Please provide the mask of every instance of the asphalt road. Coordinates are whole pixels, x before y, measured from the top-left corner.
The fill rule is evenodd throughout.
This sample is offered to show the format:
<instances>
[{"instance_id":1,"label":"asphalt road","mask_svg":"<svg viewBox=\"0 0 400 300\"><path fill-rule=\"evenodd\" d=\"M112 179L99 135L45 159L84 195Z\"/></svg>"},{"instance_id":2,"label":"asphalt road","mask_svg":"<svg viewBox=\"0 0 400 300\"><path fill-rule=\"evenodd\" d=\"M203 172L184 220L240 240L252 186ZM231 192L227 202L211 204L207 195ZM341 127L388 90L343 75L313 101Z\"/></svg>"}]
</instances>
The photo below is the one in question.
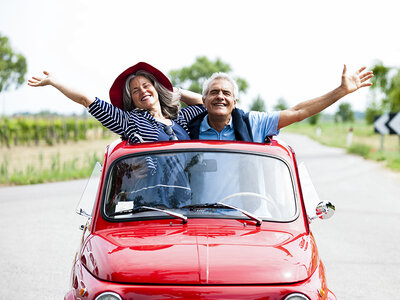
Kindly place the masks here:
<instances>
[{"instance_id":1,"label":"asphalt road","mask_svg":"<svg viewBox=\"0 0 400 300\"><path fill-rule=\"evenodd\" d=\"M0 222L0 299L62 299L69 287L72 262L80 241L81 233L78 225L86 220L75 213L75 209L86 184L87 180L36 185L0 188L0 209L1 213Z\"/></svg>"},{"instance_id":2,"label":"asphalt road","mask_svg":"<svg viewBox=\"0 0 400 300\"><path fill-rule=\"evenodd\" d=\"M326 268L328 286L336 295L339 300L346 299L400 299L398 289L400 282L400 231L399 227L400 217L400 174L389 171L377 163L365 160L361 157L345 154L345 150L322 146L302 136L282 133L280 137L294 148L299 161L304 161L310 174L321 200L330 200L336 207L335 215L331 219L312 221L311 228L317 241L318 249Z\"/></svg>"},{"instance_id":3,"label":"asphalt road","mask_svg":"<svg viewBox=\"0 0 400 300\"><path fill-rule=\"evenodd\" d=\"M313 221L311 226L317 241L320 254L325 264L329 288L334 291L339 299L399 299L398 290L400 279L400 230L397 224L400 220L400 175L386 170L376 163L366 161L358 157L345 154L343 150L325 147L311 141L305 137L282 133L279 137L294 147L299 160L305 162L321 199L331 200L336 206L336 213L331 219ZM78 201L86 183L86 180L28 186L0 188L0 277L0 299L62 299L69 286L69 280L72 261L79 244L81 233L78 227L85 220L74 212Z\"/></svg>"}]
</instances>

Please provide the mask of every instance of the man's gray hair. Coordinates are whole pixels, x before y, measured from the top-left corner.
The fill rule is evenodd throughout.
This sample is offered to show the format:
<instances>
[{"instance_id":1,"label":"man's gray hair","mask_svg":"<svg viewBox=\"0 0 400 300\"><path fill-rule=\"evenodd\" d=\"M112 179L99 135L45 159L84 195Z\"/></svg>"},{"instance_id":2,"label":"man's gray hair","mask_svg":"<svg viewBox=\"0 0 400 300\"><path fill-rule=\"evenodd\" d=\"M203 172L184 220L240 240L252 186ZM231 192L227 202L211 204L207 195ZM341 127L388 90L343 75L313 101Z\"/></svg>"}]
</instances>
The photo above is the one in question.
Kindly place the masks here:
<instances>
[{"instance_id":1,"label":"man's gray hair","mask_svg":"<svg viewBox=\"0 0 400 300\"><path fill-rule=\"evenodd\" d=\"M231 76L226 73L221 72L217 72L217 73L212 74L212 76L206 80L203 84L202 97L205 98L209 91L209 88L212 83L216 80L220 79L224 79L230 82L233 86L233 96L236 101L237 101L239 92L237 83L236 82Z\"/></svg>"},{"instance_id":2,"label":"man's gray hair","mask_svg":"<svg viewBox=\"0 0 400 300\"><path fill-rule=\"evenodd\" d=\"M153 85L157 92L160 103L163 116L171 119L176 118L178 114L181 107L179 98L178 93L172 92L162 85L157 80L151 73L141 70L139 70L134 74L130 75L126 80L123 90L123 110L128 111L132 110L136 108L131 97L130 84L131 80L138 76L142 76L148 79Z\"/></svg>"}]
</instances>

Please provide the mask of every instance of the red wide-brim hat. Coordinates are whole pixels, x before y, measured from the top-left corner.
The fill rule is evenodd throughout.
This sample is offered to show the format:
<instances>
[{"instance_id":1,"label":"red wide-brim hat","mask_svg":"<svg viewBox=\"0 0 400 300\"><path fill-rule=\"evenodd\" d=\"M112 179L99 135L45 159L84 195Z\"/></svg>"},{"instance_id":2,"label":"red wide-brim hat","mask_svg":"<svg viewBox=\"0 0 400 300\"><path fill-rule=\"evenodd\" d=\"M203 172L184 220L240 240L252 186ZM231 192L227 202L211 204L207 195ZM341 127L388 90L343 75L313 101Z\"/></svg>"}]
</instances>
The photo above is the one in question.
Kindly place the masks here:
<instances>
[{"instance_id":1,"label":"red wide-brim hat","mask_svg":"<svg viewBox=\"0 0 400 300\"><path fill-rule=\"evenodd\" d=\"M123 91L126 79L132 74L133 74L140 70L146 71L153 75L157 80L161 84L166 88L171 91L173 91L173 87L169 79L160 71L151 65L144 62L140 62L130 67L120 74L115 80L110 89L109 94L111 103L115 106L119 108L123 109Z\"/></svg>"}]
</instances>

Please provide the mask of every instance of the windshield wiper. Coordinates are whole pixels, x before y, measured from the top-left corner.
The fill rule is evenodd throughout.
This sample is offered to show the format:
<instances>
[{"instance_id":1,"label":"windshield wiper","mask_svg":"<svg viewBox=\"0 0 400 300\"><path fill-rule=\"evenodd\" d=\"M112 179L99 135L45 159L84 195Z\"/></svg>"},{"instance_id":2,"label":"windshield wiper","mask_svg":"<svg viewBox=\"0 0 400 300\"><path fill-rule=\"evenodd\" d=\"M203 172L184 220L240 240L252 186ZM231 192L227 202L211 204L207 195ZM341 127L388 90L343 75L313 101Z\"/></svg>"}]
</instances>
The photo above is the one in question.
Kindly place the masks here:
<instances>
[{"instance_id":1,"label":"windshield wiper","mask_svg":"<svg viewBox=\"0 0 400 300\"><path fill-rule=\"evenodd\" d=\"M187 209L193 208L226 208L236 210L240 212L244 215L248 217L256 222L256 226L260 226L262 223L262 219L249 212L246 211L234 206L221 202L218 202L214 203L209 203L199 204L187 205L180 208L189 208Z\"/></svg>"},{"instance_id":2,"label":"windshield wiper","mask_svg":"<svg viewBox=\"0 0 400 300\"><path fill-rule=\"evenodd\" d=\"M111 217L119 215L132 214L143 212L146 211L155 211L162 212L171 216L181 219L183 224L187 223L187 217L179 213L174 212L167 210L157 208L153 207L143 206L139 206L128 210L124 210L116 212L109 214L110 218Z\"/></svg>"}]
</instances>

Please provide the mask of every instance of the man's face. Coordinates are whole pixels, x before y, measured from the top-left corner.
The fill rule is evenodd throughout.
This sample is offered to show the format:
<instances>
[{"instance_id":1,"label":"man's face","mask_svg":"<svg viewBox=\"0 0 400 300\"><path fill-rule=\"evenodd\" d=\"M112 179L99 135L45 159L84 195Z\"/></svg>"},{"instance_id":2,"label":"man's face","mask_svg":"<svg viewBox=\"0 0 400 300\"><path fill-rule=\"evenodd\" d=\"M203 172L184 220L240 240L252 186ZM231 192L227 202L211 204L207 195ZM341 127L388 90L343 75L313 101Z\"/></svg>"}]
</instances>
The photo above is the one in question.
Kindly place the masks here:
<instances>
[{"instance_id":1,"label":"man's face","mask_svg":"<svg viewBox=\"0 0 400 300\"><path fill-rule=\"evenodd\" d=\"M210 86L207 94L203 100L204 105L207 110L209 115L214 116L229 116L236 105L236 99L234 99L234 95L233 91L234 89L232 83L225 79L217 79L212 82Z\"/></svg>"}]
</instances>

